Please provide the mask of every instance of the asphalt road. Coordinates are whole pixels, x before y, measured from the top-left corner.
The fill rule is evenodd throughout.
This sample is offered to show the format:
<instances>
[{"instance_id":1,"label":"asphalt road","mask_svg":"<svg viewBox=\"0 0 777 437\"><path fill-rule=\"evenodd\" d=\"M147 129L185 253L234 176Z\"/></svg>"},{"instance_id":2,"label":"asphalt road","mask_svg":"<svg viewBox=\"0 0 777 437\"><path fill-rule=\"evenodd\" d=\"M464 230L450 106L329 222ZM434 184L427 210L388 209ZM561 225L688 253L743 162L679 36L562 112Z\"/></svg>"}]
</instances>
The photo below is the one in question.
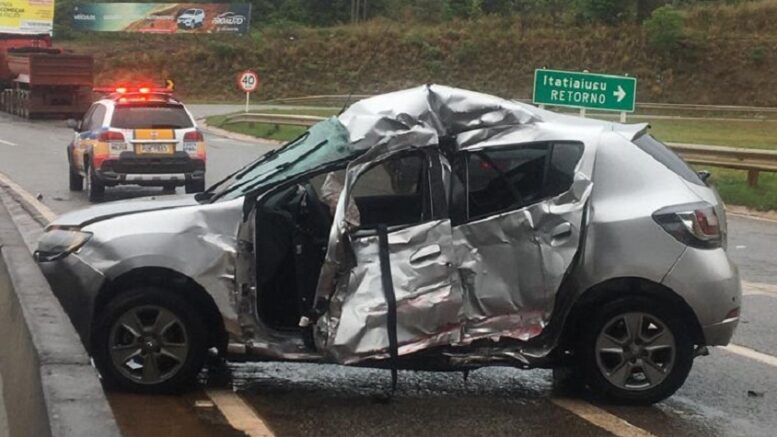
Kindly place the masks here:
<instances>
[{"instance_id":1,"label":"asphalt road","mask_svg":"<svg viewBox=\"0 0 777 437\"><path fill-rule=\"evenodd\" d=\"M603 405L591 406L584 397L570 407L551 388L550 371L495 368L472 372L466 381L460 373L400 372L399 390L390 401L385 396L391 382L387 371L299 364L253 363L230 363L226 369L203 374L200 389L182 396L142 396L111 393L109 399L126 436L181 436L242 435L209 394L214 390L237 391L239 397L261 420L277 436L342 435L570 435L587 436L612 435L634 435L773 436L777 427L777 317L777 271L773 268L777 243L777 223L730 216L729 253L738 264L747 283L742 322L734 340L737 345L765 354L760 360L718 348L708 357L698 358L687 384L673 397L652 407L616 407ZM36 196L57 214L89 205L84 194L68 192L65 147L74 134L60 121L26 121L0 113L0 171ZM214 182L272 147L208 135L208 183ZM162 194L161 189L123 187L106 191L108 200ZM238 109L235 105L196 105L191 108L198 117Z\"/></svg>"}]
</instances>

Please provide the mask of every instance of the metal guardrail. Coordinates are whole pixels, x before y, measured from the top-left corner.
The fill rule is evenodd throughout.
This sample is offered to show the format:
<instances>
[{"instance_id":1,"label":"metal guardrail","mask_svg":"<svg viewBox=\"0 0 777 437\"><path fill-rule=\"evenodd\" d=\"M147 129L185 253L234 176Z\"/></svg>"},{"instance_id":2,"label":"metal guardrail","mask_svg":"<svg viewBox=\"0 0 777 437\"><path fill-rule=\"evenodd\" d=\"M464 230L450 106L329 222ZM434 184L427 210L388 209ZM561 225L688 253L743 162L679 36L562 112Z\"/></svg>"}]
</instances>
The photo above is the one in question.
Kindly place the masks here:
<instances>
[{"instance_id":1,"label":"metal guardrail","mask_svg":"<svg viewBox=\"0 0 777 437\"><path fill-rule=\"evenodd\" d=\"M743 170L748 172L747 182L749 186L754 187L758 185L759 172L777 172L777 151L741 148L725 146L716 146L680 143L668 143L667 145L676 152L687 162L692 164L705 165ZM325 117L298 115L255 113L238 113L227 116L222 124L247 123L258 123L309 127L325 119Z\"/></svg>"},{"instance_id":2,"label":"metal guardrail","mask_svg":"<svg viewBox=\"0 0 777 437\"><path fill-rule=\"evenodd\" d=\"M221 124L224 125L239 123L251 123L270 124L309 127L325 119L324 117L301 115L275 114L253 113L235 113L227 116Z\"/></svg>"},{"instance_id":3,"label":"metal guardrail","mask_svg":"<svg viewBox=\"0 0 777 437\"><path fill-rule=\"evenodd\" d=\"M749 186L756 187L758 183L758 179L760 171L771 172L777 172L777 151L771 150L749 149L724 146L715 146L679 143L669 143L668 146L680 155L688 163L744 170L748 172L747 181Z\"/></svg>"},{"instance_id":4,"label":"metal guardrail","mask_svg":"<svg viewBox=\"0 0 777 437\"><path fill-rule=\"evenodd\" d=\"M650 102L636 102L636 108L641 109L685 111L728 112L777 113L777 107L769 107L726 105L690 104L658 103ZM313 105L325 103L337 103L341 104L349 100L352 102L374 96L370 94L356 94L350 95L328 94L326 95L318 95L282 98L259 102L262 104L288 104L303 103ZM520 98L515 98L516 101L527 103L532 103L532 99Z\"/></svg>"}]
</instances>

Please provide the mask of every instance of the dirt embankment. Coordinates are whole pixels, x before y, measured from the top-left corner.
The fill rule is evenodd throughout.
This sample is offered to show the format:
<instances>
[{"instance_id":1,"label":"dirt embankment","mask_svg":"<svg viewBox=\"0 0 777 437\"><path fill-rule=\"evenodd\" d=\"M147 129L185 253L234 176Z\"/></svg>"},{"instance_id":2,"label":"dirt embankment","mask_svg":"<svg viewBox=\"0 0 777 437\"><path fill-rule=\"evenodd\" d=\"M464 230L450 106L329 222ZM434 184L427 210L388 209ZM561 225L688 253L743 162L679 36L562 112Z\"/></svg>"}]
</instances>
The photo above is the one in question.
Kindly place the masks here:
<instances>
[{"instance_id":1,"label":"dirt embankment","mask_svg":"<svg viewBox=\"0 0 777 437\"><path fill-rule=\"evenodd\" d=\"M262 75L262 87L257 99L315 94L380 92L426 83L441 83L516 97L530 97L534 70L541 67L634 75L639 79L638 100L643 101L777 106L777 27L777 0L766 0L733 6L709 5L686 10L687 37L676 53L660 54L649 48L640 25L624 24L614 27L568 23L535 22L531 20L486 18L472 22L452 22L432 26L378 21L356 26L314 29L288 27L259 30L250 35L178 35L94 34L58 44L66 48L95 54L98 84L107 85L120 80L174 78L183 97L234 101L241 97L235 86L235 73L250 67Z\"/></svg>"}]
</instances>

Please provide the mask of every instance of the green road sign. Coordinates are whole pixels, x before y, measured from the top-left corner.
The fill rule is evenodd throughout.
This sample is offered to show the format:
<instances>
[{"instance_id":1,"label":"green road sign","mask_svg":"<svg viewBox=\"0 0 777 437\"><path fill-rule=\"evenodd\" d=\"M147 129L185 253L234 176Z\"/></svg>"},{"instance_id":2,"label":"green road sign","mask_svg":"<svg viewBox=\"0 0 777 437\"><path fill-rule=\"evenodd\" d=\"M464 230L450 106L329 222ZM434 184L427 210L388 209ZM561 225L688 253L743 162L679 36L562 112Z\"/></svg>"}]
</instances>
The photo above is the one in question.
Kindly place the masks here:
<instances>
[{"instance_id":1,"label":"green road sign","mask_svg":"<svg viewBox=\"0 0 777 437\"><path fill-rule=\"evenodd\" d=\"M535 73L533 101L537 104L627 112L633 112L635 108L637 78L623 76L537 69Z\"/></svg>"}]
</instances>

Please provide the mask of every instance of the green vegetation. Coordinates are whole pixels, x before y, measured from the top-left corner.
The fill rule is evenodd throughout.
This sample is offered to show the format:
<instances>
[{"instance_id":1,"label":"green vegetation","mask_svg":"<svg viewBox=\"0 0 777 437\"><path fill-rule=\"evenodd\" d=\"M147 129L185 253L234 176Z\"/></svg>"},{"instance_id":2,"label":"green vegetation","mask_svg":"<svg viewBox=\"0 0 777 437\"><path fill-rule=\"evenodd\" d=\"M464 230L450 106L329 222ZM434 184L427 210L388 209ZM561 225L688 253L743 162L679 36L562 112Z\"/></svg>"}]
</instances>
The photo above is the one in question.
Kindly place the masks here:
<instances>
[{"instance_id":1,"label":"green vegetation","mask_svg":"<svg viewBox=\"0 0 777 437\"><path fill-rule=\"evenodd\" d=\"M748 186L746 182L747 175L746 171L698 166L712 172L712 181L718 190L721 196L727 204L744 206L762 211L773 210L777 210L777 174L762 172L759 177L758 186L754 188Z\"/></svg>"},{"instance_id":2,"label":"green vegetation","mask_svg":"<svg viewBox=\"0 0 777 437\"><path fill-rule=\"evenodd\" d=\"M175 79L180 97L186 100L237 101L242 97L235 84L234 75L246 68L256 69L262 78L261 90L252 97L256 100L318 94L379 93L427 83L439 83L524 99L531 96L534 70L539 67L624 74L639 78L637 101L706 103L777 106L777 94L767 91L777 88L777 77L771 73L777 68L777 26L777 0L763 0L730 5L713 0L679 8L685 20L681 49L661 56L652 47L647 31L635 19L624 19L610 25L569 15L570 4L577 1L546 0L541 8L512 16L489 12L460 18L462 12L445 12L440 20L392 19L377 18L356 24L314 28L289 21L254 22L251 35L174 34L71 33L72 39L63 41L59 34L55 37L58 47L95 55L98 86L122 81ZM482 0L480 10L491 11L495 4ZM451 0L451 10L464 10L476 3L462 3L455 9Z\"/></svg>"},{"instance_id":3,"label":"green vegetation","mask_svg":"<svg viewBox=\"0 0 777 437\"><path fill-rule=\"evenodd\" d=\"M656 137L669 142L701 144L777 150L777 121L744 121L690 120L650 120L651 128Z\"/></svg>"},{"instance_id":4,"label":"green vegetation","mask_svg":"<svg viewBox=\"0 0 777 437\"><path fill-rule=\"evenodd\" d=\"M680 48L681 41L685 37L684 20L683 15L672 7L667 5L659 8L654 11L649 19L644 22L643 26L647 34L648 42L654 49L663 54L669 54Z\"/></svg>"}]
</instances>

